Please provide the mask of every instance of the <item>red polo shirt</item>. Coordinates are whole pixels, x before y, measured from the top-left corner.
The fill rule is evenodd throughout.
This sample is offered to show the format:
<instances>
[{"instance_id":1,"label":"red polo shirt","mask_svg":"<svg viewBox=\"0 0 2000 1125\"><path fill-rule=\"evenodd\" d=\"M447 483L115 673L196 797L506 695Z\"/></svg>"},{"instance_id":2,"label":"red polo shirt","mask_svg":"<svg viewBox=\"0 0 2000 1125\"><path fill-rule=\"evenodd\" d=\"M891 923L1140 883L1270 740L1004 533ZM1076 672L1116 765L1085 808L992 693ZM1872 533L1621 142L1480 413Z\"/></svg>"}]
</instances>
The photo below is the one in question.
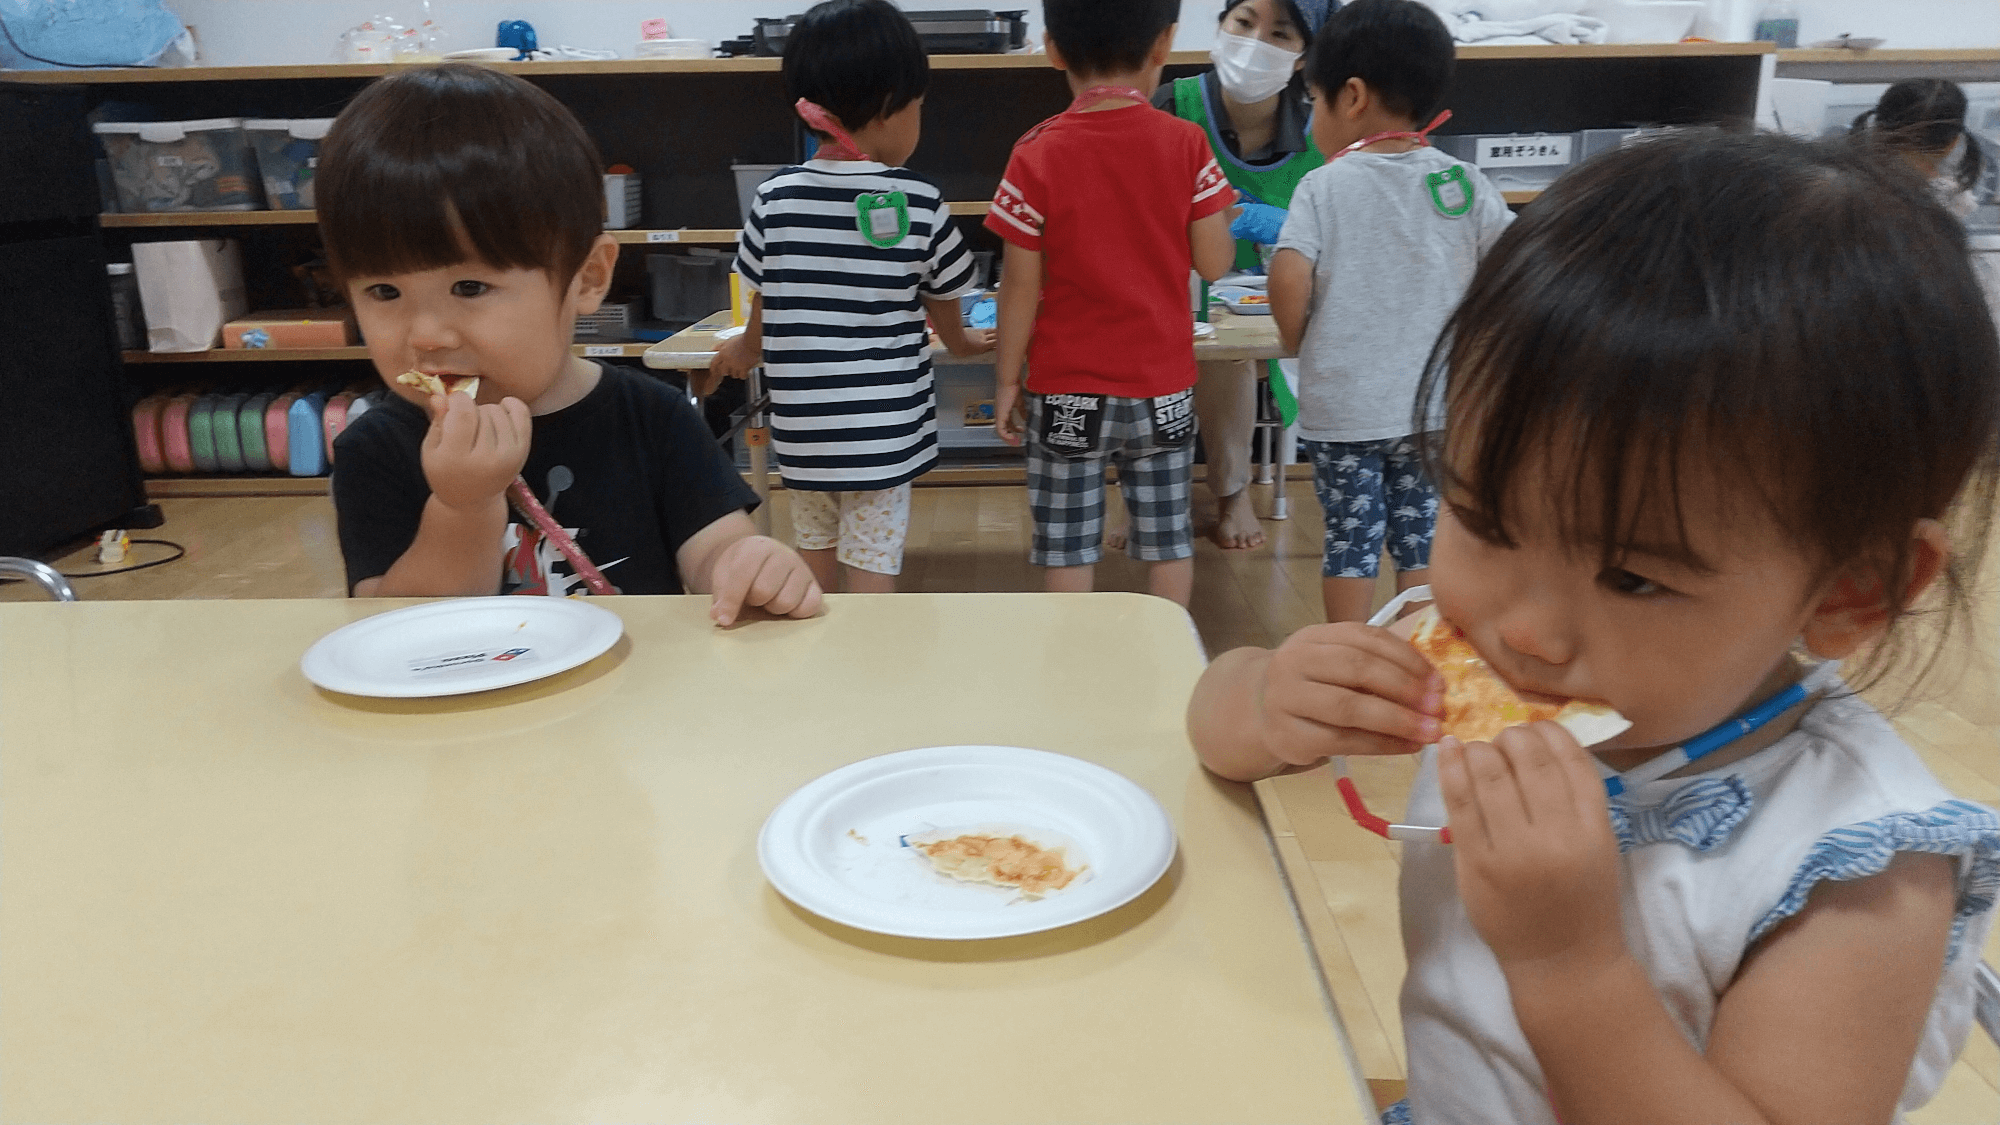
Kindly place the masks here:
<instances>
[{"instance_id":1,"label":"red polo shirt","mask_svg":"<svg viewBox=\"0 0 2000 1125\"><path fill-rule=\"evenodd\" d=\"M1027 388L1036 393L1081 393L1143 398L1182 391L1196 382L1189 289L1192 260L1188 228L1194 221L1229 208L1235 200L1201 127L1144 104L1110 110L1064 113L1043 123L1018 140L985 225L1014 245L1043 254L1042 295L1029 351Z\"/></svg>"}]
</instances>

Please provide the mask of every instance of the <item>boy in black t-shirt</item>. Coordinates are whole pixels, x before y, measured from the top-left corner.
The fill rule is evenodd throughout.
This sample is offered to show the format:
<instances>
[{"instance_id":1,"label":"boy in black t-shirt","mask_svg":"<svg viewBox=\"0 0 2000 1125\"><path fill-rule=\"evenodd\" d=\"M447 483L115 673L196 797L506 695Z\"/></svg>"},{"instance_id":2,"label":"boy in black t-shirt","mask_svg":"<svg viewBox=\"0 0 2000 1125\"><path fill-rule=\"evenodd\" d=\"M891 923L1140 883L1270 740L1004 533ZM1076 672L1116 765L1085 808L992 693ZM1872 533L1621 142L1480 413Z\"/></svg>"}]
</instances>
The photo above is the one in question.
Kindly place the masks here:
<instances>
[{"instance_id":1,"label":"boy in black t-shirt","mask_svg":"<svg viewBox=\"0 0 2000 1125\"><path fill-rule=\"evenodd\" d=\"M319 220L330 262L348 293L376 369L397 397L358 419L337 441L333 490L350 590L355 597L579 593L585 582L532 522L513 522L506 491L518 474L614 589L626 593L713 592L712 617L727 626L749 605L800 618L818 613L822 593L799 555L756 531L746 512L757 503L692 407L673 390L645 376L575 358L569 348L576 316L596 310L610 284L618 247L603 231L600 167L595 147L567 109L526 81L475 66L449 65L400 72L365 89L340 115L323 146L317 173ZM426 394L396 382L405 372L479 380L477 394Z\"/></svg>"}]
</instances>

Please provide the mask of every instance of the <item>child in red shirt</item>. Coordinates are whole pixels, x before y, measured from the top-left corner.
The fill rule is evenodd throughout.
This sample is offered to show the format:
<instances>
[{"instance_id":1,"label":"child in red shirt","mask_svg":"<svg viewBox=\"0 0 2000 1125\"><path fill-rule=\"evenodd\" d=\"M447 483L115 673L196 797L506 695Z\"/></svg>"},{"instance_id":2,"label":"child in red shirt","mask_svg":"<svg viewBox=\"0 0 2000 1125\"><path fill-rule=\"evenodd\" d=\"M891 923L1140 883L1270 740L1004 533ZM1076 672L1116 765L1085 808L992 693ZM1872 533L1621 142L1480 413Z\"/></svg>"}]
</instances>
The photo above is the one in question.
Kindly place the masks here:
<instances>
[{"instance_id":1,"label":"child in red shirt","mask_svg":"<svg viewBox=\"0 0 2000 1125\"><path fill-rule=\"evenodd\" d=\"M1227 226L1234 197L1200 127L1149 106L1173 37L1179 0L1046 0L1047 55L1066 75L1077 102L1018 141L986 224L1007 242L999 300L996 413L998 433L1012 445L1026 442L1034 535L1030 562L1047 570L1050 591L1089 591L1103 547L1105 464L1115 460L1130 517L1129 554L1150 564L1149 590L1186 606L1192 582L1193 541L1188 502L1195 425L1191 394L1197 376L1187 282L1191 267L1213 281L1229 270L1236 250ZM1031 369L1023 401L1023 363Z\"/></svg>"}]
</instances>

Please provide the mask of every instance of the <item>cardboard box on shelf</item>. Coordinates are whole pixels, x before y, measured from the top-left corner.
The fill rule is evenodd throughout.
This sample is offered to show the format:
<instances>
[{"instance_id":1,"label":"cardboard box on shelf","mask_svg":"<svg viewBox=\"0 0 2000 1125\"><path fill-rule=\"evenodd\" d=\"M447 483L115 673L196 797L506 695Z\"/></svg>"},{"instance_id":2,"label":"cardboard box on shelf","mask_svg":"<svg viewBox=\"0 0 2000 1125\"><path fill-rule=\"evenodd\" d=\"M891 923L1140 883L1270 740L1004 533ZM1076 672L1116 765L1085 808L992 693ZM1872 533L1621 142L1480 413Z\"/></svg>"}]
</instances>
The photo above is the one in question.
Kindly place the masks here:
<instances>
[{"instance_id":1,"label":"cardboard box on shelf","mask_svg":"<svg viewBox=\"0 0 2000 1125\"><path fill-rule=\"evenodd\" d=\"M355 332L350 311L345 309L309 309L305 310L277 310L257 312L231 321L223 327L223 347L233 349L300 349L350 347L355 341Z\"/></svg>"}]
</instances>

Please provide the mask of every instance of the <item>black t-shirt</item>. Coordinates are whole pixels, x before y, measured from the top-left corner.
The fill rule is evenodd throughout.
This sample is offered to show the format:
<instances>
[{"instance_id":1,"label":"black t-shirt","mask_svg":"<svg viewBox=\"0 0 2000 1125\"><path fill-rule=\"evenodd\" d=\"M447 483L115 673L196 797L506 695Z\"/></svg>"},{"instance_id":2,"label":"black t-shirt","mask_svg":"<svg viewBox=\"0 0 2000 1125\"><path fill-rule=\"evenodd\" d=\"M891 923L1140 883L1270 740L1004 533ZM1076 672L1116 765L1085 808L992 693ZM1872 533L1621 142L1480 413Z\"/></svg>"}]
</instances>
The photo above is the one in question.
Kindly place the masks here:
<instances>
[{"instance_id":1,"label":"black t-shirt","mask_svg":"<svg viewBox=\"0 0 2000 1125\"><path fill-rule=\"evenodd\" d=\"M597 386L576 404L533 419L531 450L522 475L545 507L618 591L630 594L684 593L674 554L692 535L732 512L754 509L757 499L717 444L701 415L677 391L654 379L622 368L604 366ZM350 593L357 582L386 573L414 542L430 490L421 465L421 445L430 423L423 409L392 395L383 404L363 414L336 439L332 488ZM559 551L511 506L501 593L564 595L588 590Z\"/></svg>"}]
</instances>

